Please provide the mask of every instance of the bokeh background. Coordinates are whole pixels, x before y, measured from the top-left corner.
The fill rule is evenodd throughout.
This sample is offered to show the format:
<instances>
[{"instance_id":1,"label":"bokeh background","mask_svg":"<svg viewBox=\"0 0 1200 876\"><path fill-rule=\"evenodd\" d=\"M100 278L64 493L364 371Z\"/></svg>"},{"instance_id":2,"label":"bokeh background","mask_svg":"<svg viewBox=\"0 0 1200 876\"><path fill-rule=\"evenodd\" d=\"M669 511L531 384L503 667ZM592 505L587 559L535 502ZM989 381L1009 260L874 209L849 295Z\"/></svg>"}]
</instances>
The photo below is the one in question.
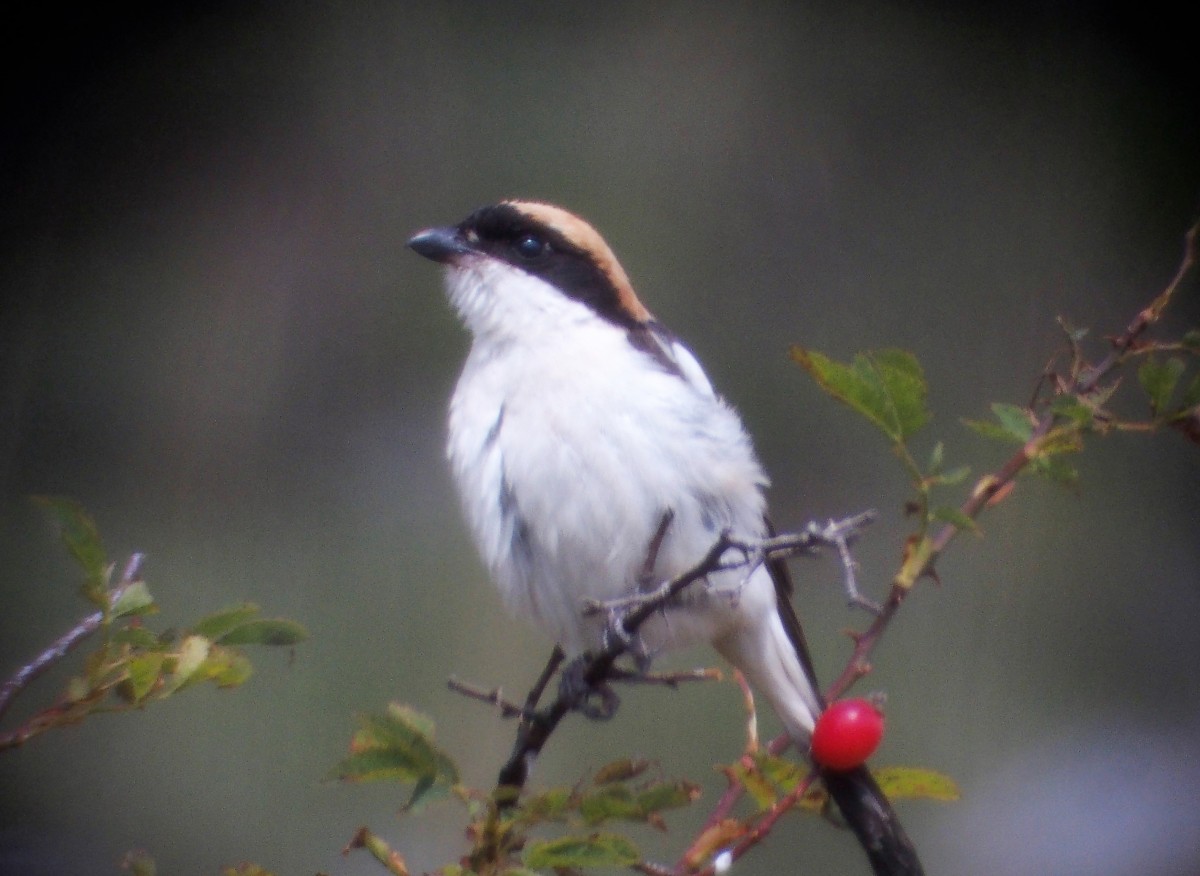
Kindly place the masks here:
<instances>
[{"instance_id":1,"label":"bokeh background","mask_svg":"<svg viewBox=\"0 0 1200 876\"><path fill-rule=\"evenodd\" d=\"M864 577L878 587L895 567L903 534L904 475L872 428L821 395L786 357L793 342L845 357L862 348L904 346L925 364L936 418L916 449L944 440L949 461L986 471L1002 454L960 426L996 400L1023 402L1059 340L1055 316L1114 333L1171 277L1200 201L1200 92L1184 17L1141 5L1101 17L1075 4L169 4L136 16L101 7L74 16L49 6L7 29L0 205L0 666L6 676L84 614L75 573L29 494L69 494L92 510L115 557L139 549L168 626L247 598L307 625L313 636L294 656L259 654L257 676L238 692L195 690L141 714L101 718L0 755L0 872L111 874L125 849L148 848L166 874L203 874L248 859L285 874L382 872L369 859L339 853L360 823L393 840L417 872L454 860L463 848L457 810L397 818L403 791L322 781L345 750L355 715L399 698L432 713L470 782L487 786L510 745L512 727L444 689L450 674L520 693L537 673L549 645L503 614L466 541L442 458L444 408L468 342L443 299L436 270L404 248L410 233L509 195L554 200L590 218L612 243L648 304L696 349L718 387L741 409L775 482L771 501L782 526L878 506L884 517L860 548ZM942 587L922 584L892 629L863 688L887 691L891 731L878 762L928 765L956 777L962 802L900 804L931 874L1195 874L1200 862L1200 460L1180 436L1130 434L1092 443L1075 492L1031 480L941 563ZM627 691L620 716L605 726L572 720L544 753L537 781L567 783L608 758L634 753L706 782L710 804L721 784L710 765L735 756L743 740L737 689L725 684L677 691ZM851 838L818 821L794 819L737 869L745 874L867 872ZM821 670L831 677L848 651L841 629L862 620L845 610L832 563L799 567L800 604ZM640 835L649 853L670 861L701 813L673 818L669 836ZM15 717L58 692L61 670L25 695ZM1195 285L1165 327L1177 333L1198 317Z\"/></svg>"}]
</instances>

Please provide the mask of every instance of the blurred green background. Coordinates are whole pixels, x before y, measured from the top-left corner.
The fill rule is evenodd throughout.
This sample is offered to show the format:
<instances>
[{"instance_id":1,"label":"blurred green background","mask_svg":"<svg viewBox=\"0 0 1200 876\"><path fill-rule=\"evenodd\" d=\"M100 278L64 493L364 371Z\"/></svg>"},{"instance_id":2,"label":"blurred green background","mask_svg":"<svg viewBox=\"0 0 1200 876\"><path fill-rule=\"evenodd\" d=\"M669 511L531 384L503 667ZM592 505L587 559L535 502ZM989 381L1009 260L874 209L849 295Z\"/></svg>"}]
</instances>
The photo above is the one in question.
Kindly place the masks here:
<instances>
[{"instance_id":1,"label":"blurred green background","mask_svg":"<svg viewBox=\"0 0 1200 876\"><path fill-rule=\"evenodd\" d=\"M406 854L415 873L454 860L464 847L455 809L396 819L402 791L322 782L346 748L355 715L399 698L432 713L469 781L486 786L510 746L512 727L444 689L450 675L520 693L537 673L549 645L503 613L467 543L442 457L444 409L468 341L444 301L437 272L403 246L412 232L507 196L554 200L590 218L612 243L648 305L695 348L717 386L741 409L773 480L773 514L783 527L878 506L884 517L860 548L864 577L878 587L895 567L903 534L904 475L872 428L821 395L786 357L792 342L840 356L891 344L915 351L927 369L936 421L916 442L921 455L942 437L950 460L983 471L1002 455L959 425L997 400L1023 403L1059 339L1055 316L1115 333L1174 273L1200 190L1200 95L1184 19L1142 5L1100 18L1073 4L365 4L169 5L140 19L102 8L75 18L48 8L7 33L2 186L0 365L0 671L6 676L84 614L73 571L30 493L69 494L94 512L114 556L140 549L167 626L246 598L307 624L313 636L294 656L260 653L256 678L236 693L196 690L138 715L101 718L0 755L0 872L113 874L125 849L147 847L167 874L205 874L247 858L282 873L378 874L372 861L338 854L359 824L371 824ZM888 692L890 732L878 762L926 765L953 774L965 794L959 804L903 803L900 810L932 874L1194 874L1200 867L1200 459L1179 436L1117 435L1089 446L1075 493L1031 480L940 564L943 586L921 585L892 629L863 688ZM611 724L570 721L546 751L535 780L562 784L614 755L640 754L707 783L710 805L721 785L710 764L735 757L743 739L738 692L728 683L675 692L631 690ZM851 838L814 819L791 820L737 869L744 874L868 872ZM831 562L798 567L799 605L822 672L832 677L848 650L840 629L863 620L845 610ZM638 835L651 854L670 861L703 811L673 819L670 836ZM61 671L24 696L11 720L59 691ZM1166 326L1177 333L1200 315L1194 285Z\"/></svg>"}]
</instances>

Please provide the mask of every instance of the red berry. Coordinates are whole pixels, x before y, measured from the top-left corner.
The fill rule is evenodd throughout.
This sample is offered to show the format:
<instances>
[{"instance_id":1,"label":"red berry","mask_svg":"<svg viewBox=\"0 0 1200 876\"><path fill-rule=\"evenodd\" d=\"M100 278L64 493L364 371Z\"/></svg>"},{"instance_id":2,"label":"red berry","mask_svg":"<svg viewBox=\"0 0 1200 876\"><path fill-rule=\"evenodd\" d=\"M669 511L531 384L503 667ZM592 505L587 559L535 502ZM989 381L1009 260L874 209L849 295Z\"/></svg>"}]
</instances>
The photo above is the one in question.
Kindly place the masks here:
<instances>
[{"instance_id":1,"label":"red berry","mask_svg":"<svg viewBox=\"0 0 1200 876\"><path fill-rule=\"evenodd\" d=\"M837 771L851 770L863 764L878 746L883 736L884 728L883 715L873 703L864 699L849 699L833 703L818 717L811 740L811 754L814 761L825 768Z\"/></svg>"}]
</instances>

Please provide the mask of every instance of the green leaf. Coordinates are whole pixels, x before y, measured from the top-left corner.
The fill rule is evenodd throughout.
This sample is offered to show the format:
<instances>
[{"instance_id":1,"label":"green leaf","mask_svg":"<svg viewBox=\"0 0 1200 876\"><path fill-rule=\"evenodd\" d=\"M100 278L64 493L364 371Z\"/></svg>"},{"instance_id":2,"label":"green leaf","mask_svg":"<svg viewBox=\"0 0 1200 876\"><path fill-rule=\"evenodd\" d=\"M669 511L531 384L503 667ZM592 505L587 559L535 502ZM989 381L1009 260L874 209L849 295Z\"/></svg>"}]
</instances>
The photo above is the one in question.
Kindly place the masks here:
<instances>
[{"instance_id":1,"label":"green leaf","mask_svg":"<svg viewBox=\"0 0 1200 876\"><path fill-rule=\"evenodd\" d=\"M992 403L991 408L1005 433L1012 439L1023 444L1032 436L1033 428L1033 422L1027 409L1015 405L1004 403Z\"/></svg>"},{"instance_id":2,"label":"green leaf","mask_svg":"<svg viewBox=\"0 0 1200 876\"><path fill-rule=\"evenodd\" d=\"M739 763L725 769L744 788L760 811L765 810L774 804L779 795L776 786L769 781L759 770L747 767Z\"/></svg>"},{"instance_id":3,"label":"green leaf","mask_svg":"<svg viewBox=\"0 0 1200 876\"><path fill-rule=\"evenodd\" d=\"M629 789L622 784L604 786L596 792L584 795L581 800L579 810L585 822L591 825L595 825L611 819L642 820L642 814Z\"/></svg>"},{"instance_id":4,"label":"green leaf","mask_svg":"<svg viewBox=\"0 0 1200 876\"><path fill-rule=\"evenodd\" d=\"M977 433L986 438L1008 442L1022 444L1029 440L1033 432L1033 422L1027 409L1007 403L992 403L991 409L998 422L967 420L963 420L963 423Z\"/></svg>"},{"instance_id":5,"label":"green leaf","mask_svg":"<svg viewBox=\"0 0 1200 876\"><path fill-rule=\"evenodd\" d=\"M128 682L130 699L134 702L140 702L150 693L160 679L166 654L158 653L149 653L136 656L128 661Z\"/></svg>"},{"instance_id":6,"label":"green leaf","mask_svg":"<svg viewBox=\"0 0 1200 876\"><path fill-rule=\"evenodd\" d=\"M991 421L966 419L961 420L962 424L986 439L1005 442L1010 442L1014 440L1013 436L998 424Z\"/></svg>"},{"instance_id":7,"label":"green leaf","mask_svg":"<svg viewBox=\"0 0 1200 876\"><path fill-rule=\"evenodd\" d=\"M932 510L931 516L933 520L948 523L964 531L979 534L980 530L975 520L963 513L957 508L945 506L940 506Z\"/></svg>"},{"instance_id":8,"label":"green leaf","mask_svg":"<svg viewBox=\"0 0 1200 876\"><path fill-rule=\"evenodd\" d=\"M1031 460L1030 468L1036 473L1044 475L1053 481L1063 486L1072 487L1078 483L1079 477L1078 471L1059 457L1055 456L1040 456Z\"/></svg>"},{"instance_id":9,"label":"green leaf","mask_svg":"<svg viewBox=\"0 0 1200 876\"><path fill-rule=\"evenodd\" d=\"M153 613L157 608L146 584L141 581L136 581L125 587L120 596L112 603L111 614L114 619L132 615L143 615Z\"/></svg>"},{"instance_id":10,"label":"green leaf","mask_svg":"<svg viewBox=\"0 0 1200 876\"><path fill-rule=\"evenodd\" d=\"M1056 415L1065 418L1077 426L1084 429L1091 429L1095 420L1095 408L1082 402L1076 396L1064 395L1054 399L1050 406L1050 411Z\"/></svg>"},{"instance_id":11,"label":"green leaf","mask_svg":"<svg viewBox=\"0 0 1200 876\"><path fill-rule=\"evenodd\" d=\"M265 619L250 621L234 628L217 639L220 644L229 645L254 645L289 646L304 641L308 635L307 630L297 622L284 619Z\"/></svg>"},{"instance_id":12,"label":"green leaf","mask_svg":"<svg viewBox=\"0 0 1200 876\"><path fill-rule=\"evenodd\" d=\"M205 680L214 682L218 687L227 688L240 686L250 678L253 672L252 664L245 656L230 648L215 644L197 674Z\"/></svg>"},{"instance_id":13,"label":"green leaf","mask_svg":"<svg viewBox=\"0 0 1200 876\"><path fill-rule=\"evenodd\" d=\"M652 814L689 805L701 797L700 785L684 780L679 781L656 783L638 793L636 803L645 814Z\"/></svg>"},{"instance_id":14,"label":"green leaf","mask_svg":"<svg viewBox=\"0 0 1200 876\"><path fill-rule=\"evenodd\" d=\"M755 763L763 775L779 789L786 793L792 792L808 772L807 768L787 758L777 756L761 751L755 755Z\"/></svg>"},{"instance_id":15,"label":"green leaf","mask_svg":"<svg viewBox=\"0 0 1200 876\"><path fill-rule=\"evenodd\" d=\"M433 722L426 716L403 704L391 703L386 713L360 716L360 728L352 739L350 756L341 761L332 772L332 777L351 782L380 781L384 780L415 784L408 806L416 806L427 793L458 783L458 770L452 759L433 743Z\"/></svg>"},{"instance_id":16,"label":"green leaf","mask_svg":"<svg viewBox=\"0 0 1200 876\"><path fill-rule=\"evenodd\" d=\"M564 820L573 807L574 795L569 789L561 788L553 788L537 794L533 794L523 798L519 811L519 816L527 822L534 823Z\"/></svg>"},{"instance_id":17,"label":"green leaf","mask_svg":"<svg viewBox=\"0 0 1200 876\"><path fill-rule=\"evenodd\" d=\"M959 799L960 791L953 779L946 775L935 771L923 768L890 766L872 770L872 774L885 794L890 799L926 799L942 801L954 801Z\"/></svg>"},{"instance_id":18,"label":"green leaf","mask_svg":"<svg viewBox=\"0 0 1200 876\"><path fill-rule=\"evenodd\" d=\"M765 810L775 803L781 793L791 792L806 775L801 766L790 760L759 751L754 755L753 766L748 768L741 761L724 769L731 778L739 782L751 797L760 810Z\"/></svg>"},{"instance_id":19,"label":"green leaf","mask_svg":"<svg viewBox=\"0 0 1200 876\"><path fill-rule=\"evenodd\" d=\"M33 499L51 514L60 526L61 540L85 575L84 596L100 609L107 609L107 586L109 575L109 564L95 522L77 501L61 497L39 496Z\"/></svg>"},{"instance_id":20,"label":"green leaf","mask_svg":"<svg viewBox=\"0 0 1200 876\"><path fill-rule=\"evenodd\" d=\"M1180 358L1172 357L1163 362L1150 359L1143 363L1138 372L1138 378L1149 399L1151 410L1157 416L1169 409L1170 399L1185 368L1185 364Z\"/></svg>"},{"instance_id":21,"label":"green leaf","mask_svg":"<svg viewBox=\"0 0 1200 876\"><path fill-rule=\"evenodd\" d=\"M970 475L970 466L962 465L933 477L933 482L939 485L953 486L963 482Z\"/></svg>"},{"instance_id":22,"label":"green leaf","mask_svg":"<svg viewBox=\"0 0 1200 876\"><path fill-rule=\"evenodd\" d=\"M1083 440L1079 429L1075 426L1070 424L1054 428L1036 441L1031 453L1031 457L1045 457L1064 453L1077 452L1083 449Z\"/></svg>"},{"instance_id":23,"label":"green leaf","mask_svg":"<svg viewBox=\"0 0 1200 876\"><path fill-rule=\"evenodd\" d=\"M537 870L562 868L576 869L628 867L640 862L641 856L636 847L627 838L613 834L594 834L586 837L568 836L546 841L530 841L523 851L523 861L526 867Z\"/></svg>"},{"instance_id":24,"label":"green leaf","mask_svg":"<svg viewBox=\"0 0 1200 876\"><path fill-rule=\"evenodd\" d=\"M925 402L928 388L918 361L908 351L888 349L857 354L851 364L840 363L816 351L793 347L792 356L826 392L868 418L895 443L902 443L929 420Z\"/></svg>"},{"instance_id":25,"label":"green leaf","mask_svg":"<svg viewBox=\"0 0 1200 876\"><path fill-rule=\"evenodd\" d=\"M225 634L255 617L260 610L258 606L252 603L242 603L222 610L204 617L194 625L193 632L216 641L220 640Z\"/></svg>"},{"instance_id":26,"label":"green leaf","mask_svg":"<svg viewBox=\"0 0 1200 876\"><path fill-rule=\"evenodd\" d=\"M124 644L141 651L149 651L162 652L167 648L158 637L152 631L140 626L127 626L112 633L111 641L115 644L120 645Z\"/></svg>"},{"instance_id":27,"label":"green leaf","mask_svg":"<svg viewBox=\"0 0 1200 876\"><path fill-rule=\"evenodd\" d=\"M1185 390L1180 401L1180 413L1185 416L1189 410L1200 405L1200 372L1193 377L1193 378Z\"/></svg>"},{"instance_id":28,"label":"green leaf","mask_svg":"<svg viewBox=\"0 0 1200 876\"><path fill-rule=\"evenodd\" d=\"M1181 345L1190 352L1196 353L1200 353L1200 330L1196 329L1191 329L1184 334L1181 340Z\"/></svg>"},{"instance_id":29,"label":"green leaf","mask_svg":"<svg viewBox=\"0 0 1200 876\"><path fill-rule=\"evenodd\" d=\"M598 769L592 779L593 783L597 785L628 780L643 774L651 763L644 759L623 758L606 764Z\"/></svg>"}]
</instances>

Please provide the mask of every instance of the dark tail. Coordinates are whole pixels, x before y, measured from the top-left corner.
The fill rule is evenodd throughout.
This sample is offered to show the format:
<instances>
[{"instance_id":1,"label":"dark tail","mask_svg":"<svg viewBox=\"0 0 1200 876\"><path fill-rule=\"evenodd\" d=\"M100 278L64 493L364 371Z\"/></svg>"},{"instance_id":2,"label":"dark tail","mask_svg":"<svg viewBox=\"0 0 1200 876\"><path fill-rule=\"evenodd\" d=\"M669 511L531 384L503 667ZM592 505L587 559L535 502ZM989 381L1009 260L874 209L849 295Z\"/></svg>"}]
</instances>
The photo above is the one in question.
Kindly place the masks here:
<instances>
[{"instance_id":1,"label":"dark tail","mask_svg":"<svg viewBox=\"0 0 1200 876\"><path fill-rule=\"evenodd\" d=\"M905 832L894 810L878 785L864 766L850 772L823 772L822 777L831 797L866 853L874 873L878 876L923 876L924 872L915 848Z\"/></svg>"},{"instance_id":2,"label":"dark tail","mask_svg":"<svg viewBox=\"0 0 1200 876\"><path fill-rule=\"evenodd\" d=\"M822 777L831 797L865 852L876 876L923 876L924 872L915 848L905 832L892 806L866 767L846 772L822 771ZM767 563L775 584L778 608L785 629L813 689L820 699L820 690L800 623L791 601L793 586L787 566L782 560ZM767 527L770 534L776 533L768 520Z\"/></svg>"}]
</instances>

